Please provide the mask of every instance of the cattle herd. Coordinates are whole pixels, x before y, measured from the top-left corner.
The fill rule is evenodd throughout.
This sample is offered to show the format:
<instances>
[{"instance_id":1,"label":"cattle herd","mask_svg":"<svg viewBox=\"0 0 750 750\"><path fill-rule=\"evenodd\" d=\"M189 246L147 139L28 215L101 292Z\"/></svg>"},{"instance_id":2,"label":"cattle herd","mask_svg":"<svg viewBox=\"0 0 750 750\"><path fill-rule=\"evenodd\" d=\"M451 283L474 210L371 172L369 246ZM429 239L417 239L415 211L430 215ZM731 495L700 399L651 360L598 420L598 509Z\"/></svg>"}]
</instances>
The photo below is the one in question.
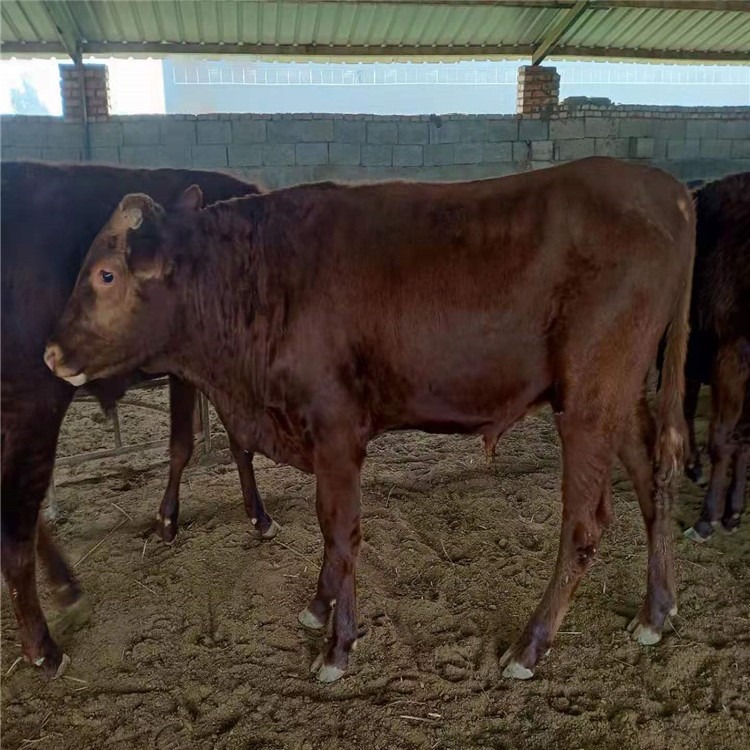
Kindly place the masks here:
<instances>
[{"instance_id":1,"label":"cattle herd","mask_svg":"<svg viewBox=\"0 0 750 750\"><path fill-rule=\"evenodd\" d=\"M554 639L574 592L597 552L601 533L612 519L611 468L618 458L633 482L649 539L646 596L629 629L641 645L658 643L668 615L676 611L671 512L682 470L697 482L702 472L693 424L700 385L711 384L710 473L701 516L685 535L705 542L717 528L731 533L740 525L750 453L750 172L688 187L659 169L603 158L592 158L519 175L462 183L309 184L270 192L221 173L180 170L137 170L100 166L5 163L2 174L2 568L15 612L24 657L52 678L62 673L69 659L51 637L35 589L37 552L60 608L76 604L82 591L39 514L53 470L59 428L77 387L86 387L107 410L136 380L169 374L171 427L169 480L157 517L157 533L168 543L178 534L179 480L192 452L196 388L208 396L228 433L248 515L259 534L269 539L279 531L258 494L253 469L254 452L314 474L324 553L316 591L298 619L303 626L332 633L312 669L324 684L344 675L357 637L355 577L360 540L360 474L370 439L390 430L480 434L491 451L504 431L539 405L551 405L562 445L562 521L557 561L546 591L523 631L499 661L505 677L528 679ZM647 398L647 377L656 365L660 375L656 399Z\"/></svg>"}]
</instances>

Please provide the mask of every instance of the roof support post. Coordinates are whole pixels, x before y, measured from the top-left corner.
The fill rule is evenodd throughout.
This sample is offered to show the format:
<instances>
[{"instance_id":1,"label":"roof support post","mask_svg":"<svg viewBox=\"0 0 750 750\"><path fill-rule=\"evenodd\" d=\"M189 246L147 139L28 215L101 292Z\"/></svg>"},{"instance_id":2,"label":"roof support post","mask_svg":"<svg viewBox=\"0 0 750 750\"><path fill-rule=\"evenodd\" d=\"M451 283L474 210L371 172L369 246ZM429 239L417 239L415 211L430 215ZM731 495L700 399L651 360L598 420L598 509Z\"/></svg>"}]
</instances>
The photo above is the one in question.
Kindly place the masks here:
<instances>
[{"instance_id":1,"label":"roof support post","mask_svg":"<svg viewBox=\"0 0 750 750\"><path fill-rule=\"evenodd\" d=\"M541 63L554 46L572 26L576 21L588 8L589 4L589 0L579 0L556 20L546 28L543 37L541 41L532 54L532 65L537 65Z\"/></svg>"}]
</instances>

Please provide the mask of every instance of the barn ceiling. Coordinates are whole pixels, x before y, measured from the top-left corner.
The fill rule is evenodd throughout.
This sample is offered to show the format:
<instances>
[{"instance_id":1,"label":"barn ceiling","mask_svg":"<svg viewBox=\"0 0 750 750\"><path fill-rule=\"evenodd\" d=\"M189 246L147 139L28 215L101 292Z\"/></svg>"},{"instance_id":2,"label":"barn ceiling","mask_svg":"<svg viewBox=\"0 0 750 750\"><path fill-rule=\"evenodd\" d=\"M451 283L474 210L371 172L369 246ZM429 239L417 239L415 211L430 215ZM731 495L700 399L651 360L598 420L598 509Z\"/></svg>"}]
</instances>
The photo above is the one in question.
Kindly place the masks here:
<instances>
[{"instance_id":1,"label":"barn ceiling","mask_svg":"<svg viewBox=\"0 0 750 750\"><path fill-rule=\"evenodd\" d=\"M70 1L2 0L1 6L0 51L4 54L43 57L69 55L127 56L193 54L205 56L244 54L303 59L457 59L503 57L530 58L535 64L549 55L568 58L641 59L750 62L750 0L404 0L359 1L355 0L162 0Z\"/></svg>"}]
</instances>

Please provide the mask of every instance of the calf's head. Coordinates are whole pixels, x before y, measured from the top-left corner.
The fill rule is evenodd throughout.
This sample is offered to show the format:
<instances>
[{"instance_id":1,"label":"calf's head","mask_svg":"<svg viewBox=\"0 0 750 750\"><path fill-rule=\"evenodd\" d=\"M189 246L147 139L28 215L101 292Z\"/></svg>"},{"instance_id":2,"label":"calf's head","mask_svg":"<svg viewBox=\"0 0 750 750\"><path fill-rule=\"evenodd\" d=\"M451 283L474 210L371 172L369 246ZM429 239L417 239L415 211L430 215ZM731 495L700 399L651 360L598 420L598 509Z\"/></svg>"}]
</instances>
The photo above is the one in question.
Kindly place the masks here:
<instances>
[{"instance_id":1,"label":"calf's head","mask_svg":"<svg viewBox=\"0 0 750 750\"><path fill-rule=\"evenodd\" d=\"M168 238L167 217L164 209L145 194L130 194L123 199L88 251L70 299L44 354L44 361L53 372L73 385L80 386L90 380L125 373L145 365L163 350L169 338L176 302L174 279L177 263L174 245ZM202 193L196 185L185 191L175 209L179 213L198 210L202 201Z\"/></svg>"}]
</instances>

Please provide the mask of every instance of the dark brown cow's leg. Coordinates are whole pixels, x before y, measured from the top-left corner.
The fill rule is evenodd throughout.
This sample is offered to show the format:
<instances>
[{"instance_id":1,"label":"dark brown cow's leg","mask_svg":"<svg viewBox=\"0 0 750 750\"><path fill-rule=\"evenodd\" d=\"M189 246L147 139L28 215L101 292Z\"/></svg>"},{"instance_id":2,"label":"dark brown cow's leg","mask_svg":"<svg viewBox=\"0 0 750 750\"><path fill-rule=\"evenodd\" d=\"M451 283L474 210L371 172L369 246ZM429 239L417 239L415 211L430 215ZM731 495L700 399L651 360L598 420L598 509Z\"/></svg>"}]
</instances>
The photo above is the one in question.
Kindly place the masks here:
<instances>
[{"instance_id":1,"label":"dark brown cow's leg","mask_svg":"<svg viewBox=\"0 0 750 750\"><path fill-rule=\"evenodd\" d=\"M253 454L242 450L229 434L230 448L238 468L246 513L263 538L270 539L276 536L281 528L279 524L275 522L267 512L257 487L253 466Z\"/></svg>"},{"instance_id":2,"label":"dark brown cow's leg","mask_svg":"<svg viewBox=\"0 0 750 750\"><path fill-rule=\"evenodd\" d=\"M38 522L37 537L37 554L46 570L49 581L58 605L62 608L66 608L76 603L81 598L81 590L77 580L51 536L44 522L40 517Z\"/></svg>"},{"instance_id":3,"label":"dark brown cow's leg","mask_svg":"<svg viewBox=\"0 0 750 750\"><path fill-rule=\"evenodd\" d=\"M42 668L45 674L55 677L63 672L69 660L51 637L38 598L36 580L37 525L39 510L52 474L59 427L72 393L62 393L37 393L37 403L44 405L43 413L36 413L29 409L28 413L13 414L3 406L2 444L2 502L0 509L2 536L1 544L2 570L15 612L23 654L27 661Z\"/></svg>"},{"instance_id":4,"label":"dark brown cow's leg","mask_svg":"<svg viewBox=\"0 0 750 750\"><path fill-rule=\"evenodd\" d=\"M726 499L726 503L722 523L723 529L731 534L739 528L745 503L746 495L748 467L750 463L750 444L743 443L737 447L734 456L734 469L732 481Z\"/></svg>"},{"instance_id":5,"label":"dark brown cow's leg","mask_svg":"<svg viewBox=\"0 0 750 750\"><path fill-rule=\"evenodd\" d=\"M749 374L747 364L743 361L738 343L720 347L717 357L712 387L714 413L712 417L710 436L711 475L700 518L696 524L685 532L685 536L693 541L702 542L710 538L723 513L729 466L734 452L737 446L733 434L742 413L746 386Z\"/></svg>"},{"instance_id":6,"label":"dark brown cow's leg","mask_svg":"<svg viewBox=\"0 0 750 750\"><path fill-rule=\"evenodd\" d=\"M553 575L542 599L521 635L501 659L500 666L504 667L503 676L520 679L529 679L539 658L544 654L552 642L578 585L591 563L596 552L602 531L611 518L611 500L610 473L614 452L607 428L591 419L577 419L571 410L559 416L557 422L563 445L563 499L562 524L558 555Z\"/></svg>"},{"instance_id":7,"label":"dark brown cow's leg","mask_svg":"<svg viewBox=\"0 0 750 750\"><path fill-rule=\"evenodd\" d=\"M364 454L355 458L352 454L352 445L347 445L339 451L326 448L316 451L315 472L317 482L316 509L325 544L324 558L319 577L316 596L298 618L302 625L315 629L322 629L326 625L331 609L335 603L331 641L312 666L311 670L317 673L318 680L325 683L334 682L346 672L349 653L355 645L357 635L355 580L355 570L361 540L360 517L360 471Z\"/></svg>"},{"instance_id":8,"label":"dark brown cow's leg","mask_svg":"<svg viewBox=\"0 0 750 750\"><path fill-rule=\"evenodd\" d=\"M685 465L685 473L692 481L698 483L702 477L702 468L699 449L697 443L695 432L695 419L701 385L700 380L686 379L684 403L684 413L688 429L689 445L688 447L689 453L686 458Z\"/></svg>"},{"instance_id":9,"label":"dark brown cow's leg","mask_svg":"<svg viewBox=\"0 0 750 750\"><path fill-rule=\"evenodd\" d=\"M169 376L170 409L170 459L169 480L156 519L156 533L167 543L173 543L178 531L179 499L179 489L182 475L192 455L194 447L193 418L197 397L197 391L192 385L174 376Z\"/></svg>"},{"instance_id":10,"label":"dark brown cow's leg","mask_svg":"<svg viewBox=\"0 0 750 750\"><path fill-rule=\"evenodd\" d=\"M647 595L639 613L629 626L634 638L644 645L651 645L658 642L667 616L676 613L676 603L671 532L671 495L661 487L655 492L653 472L655 425L644 395L638 403L624 432L619 452L619 457L631 479L638 499L646 528L648 543Z\"/></svg>"}]
</instances>

